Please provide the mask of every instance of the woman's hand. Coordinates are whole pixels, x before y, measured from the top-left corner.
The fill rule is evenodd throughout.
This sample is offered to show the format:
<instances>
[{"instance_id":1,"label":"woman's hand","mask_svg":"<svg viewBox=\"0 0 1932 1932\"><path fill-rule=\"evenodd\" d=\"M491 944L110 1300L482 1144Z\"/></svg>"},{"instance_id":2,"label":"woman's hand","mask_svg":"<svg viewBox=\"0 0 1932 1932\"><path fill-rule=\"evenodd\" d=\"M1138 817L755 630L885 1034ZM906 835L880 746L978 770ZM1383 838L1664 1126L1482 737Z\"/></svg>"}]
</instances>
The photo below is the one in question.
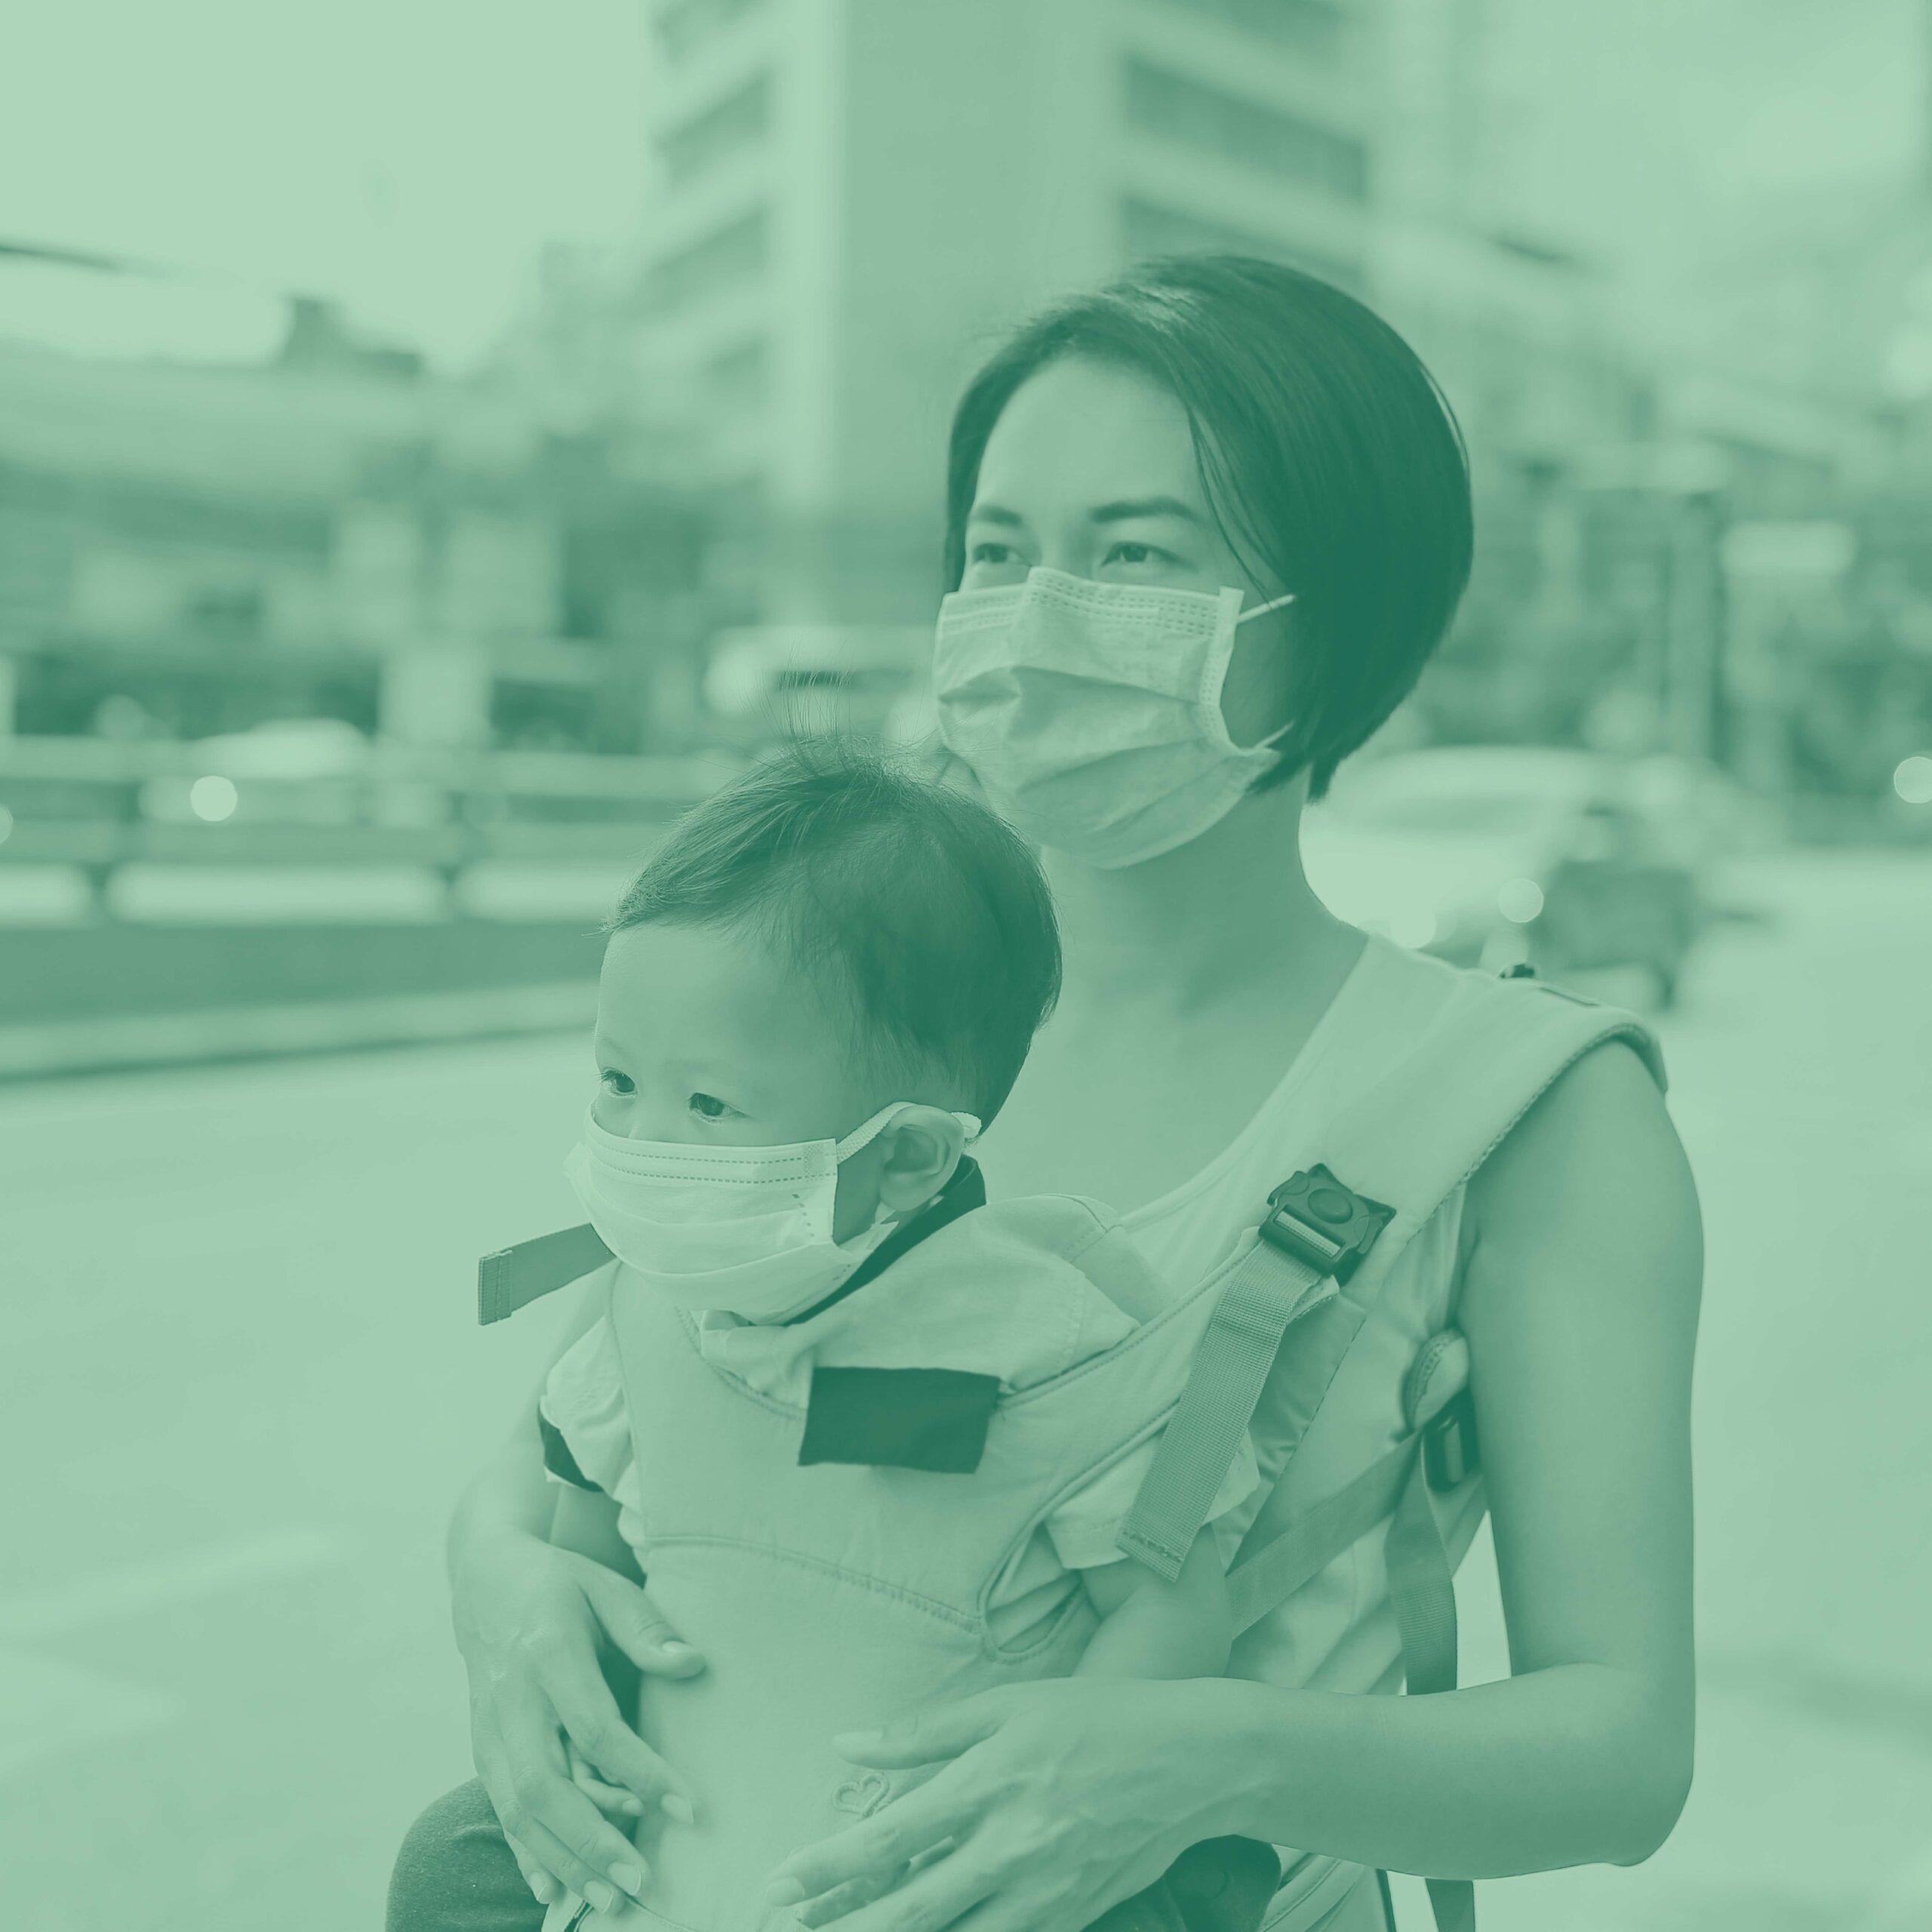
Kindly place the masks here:
<instances>
[{"instance_id":1,"label":"woman's hand","mask_svg":"<svg viewBox=\"0 0 1932 1932\"><path fill-rule=\"evenodd\" d=\"M620 1891L635 1897L645 1880L645 1863L633 1844L599 1810L617 1789L634 1795L639 1816L653 1809L688 1823L693 1810L678 1776L637 1737L612 1695L598 1663L600 1634L647 1672L683 1677L703 1669L703 1659L678 1638L640 1586L598 1563L520 1531L505 1529L469 1541L454 1583L457 1636L469 1676L473 1750L477 1770L533 1894L547 1904L563 1885L607 1911Z\"/></svg>"},{"instance_id":2,"label":"woman's hand","mask_svg":"<svg viewBox=\"0 0 1932 1932\"><path fill-rule=\"evenodd\" d=\"M922 1713L874 1736L835 1740L842 1756L881 1770L947 1761L934 1777L857 1824L795 1854L774 1871L768 1903L796 1905L806 1925L838 1924L843 1932L1037 1932L1091 1922L1112 1906L1153 1883L1186 1846L1227 1829L1218 1813L1219 1763L1201 1719L1201 1684L1192 1680L1145 1684L1070 1678L999 1688Z\"/></svg>"}]
</instances>

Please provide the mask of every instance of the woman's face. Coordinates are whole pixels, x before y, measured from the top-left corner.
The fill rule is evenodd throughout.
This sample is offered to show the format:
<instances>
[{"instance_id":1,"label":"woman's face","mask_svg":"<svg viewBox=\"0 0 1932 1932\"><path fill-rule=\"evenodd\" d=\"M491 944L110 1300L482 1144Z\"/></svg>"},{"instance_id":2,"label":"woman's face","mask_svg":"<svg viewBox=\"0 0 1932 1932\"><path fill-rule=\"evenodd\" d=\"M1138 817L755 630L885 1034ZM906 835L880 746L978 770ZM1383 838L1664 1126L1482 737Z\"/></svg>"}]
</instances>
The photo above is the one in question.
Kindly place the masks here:
<instances>
[{"instance_id":1,"label":"woman's face","mask_svg":"<svg viewBox=\"0 0 1932 1932\"><path fill-rule=\"evenodd\" d=\"M1202 486L1186 411L1171 393L1131 368L1071 358L1053 362L1017 389L994 427L984 452L966 531L963 589L1019 583L1035 566L1109 583L1162 585L1212 593L1226 586L1241 586L1251 605L1280 594L1291 586L1256 583L1218 531ZM1254 743L1284 723L1284 681L1278 670L1291 607L1241 627L1221 697L1223 716L1236 743Z\"/></svg>"}]
</instances>

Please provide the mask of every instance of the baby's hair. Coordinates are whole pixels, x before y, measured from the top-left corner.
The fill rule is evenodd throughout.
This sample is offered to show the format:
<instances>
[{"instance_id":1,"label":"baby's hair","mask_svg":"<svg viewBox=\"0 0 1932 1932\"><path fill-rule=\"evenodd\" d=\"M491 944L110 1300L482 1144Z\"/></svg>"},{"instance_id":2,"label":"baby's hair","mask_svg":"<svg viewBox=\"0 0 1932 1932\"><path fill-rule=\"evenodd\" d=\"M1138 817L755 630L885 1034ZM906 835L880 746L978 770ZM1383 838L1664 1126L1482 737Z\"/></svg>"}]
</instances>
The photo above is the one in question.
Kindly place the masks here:
<instances>
[{"instance_id":1,"label":"baby's hair","mask_svg":"<svg viewBox=\"0 0 1932 1932\"><path fill-rule=\"evenodd\" d=\"M613 933L648 923L750 931L810 977L835 1011L849 1015L851 1042L869 1072L890 1078L937 1072L957 1084L963 1106L989 1123L1004 1100L1060 989L1060 950L1051 897L1031 851L1005 824L982 805L869 748L838 739L798 740L760 761L681 817L627 889L606 929Z\"/></svg>"}]
</instances>

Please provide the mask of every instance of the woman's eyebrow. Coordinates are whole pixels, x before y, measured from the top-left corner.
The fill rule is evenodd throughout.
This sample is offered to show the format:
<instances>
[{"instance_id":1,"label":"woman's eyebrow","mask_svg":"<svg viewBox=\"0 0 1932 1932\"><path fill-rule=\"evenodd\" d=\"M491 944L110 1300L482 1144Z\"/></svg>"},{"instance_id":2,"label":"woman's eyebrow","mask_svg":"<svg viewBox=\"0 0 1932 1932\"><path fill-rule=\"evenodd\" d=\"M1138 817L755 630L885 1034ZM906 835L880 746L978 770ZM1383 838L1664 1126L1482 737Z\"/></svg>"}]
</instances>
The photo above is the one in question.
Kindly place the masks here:
<instances>
[{"instance_id":1,"label":"woman's eyebrow","mask_svg":"<svg viewBox=\"0 0 1932 1932\"><path fill-rule=\"evenodd\" d=\"M1088 512L1088 520L1096 524L1108 524L1130 520L1168 517L1200 526L1204 521L1199 513L1183 500L1169 496L1158 495L1142 498L1116 500L1096 506ZM1026 519L1015 511L995 503L976 503L969 513L968 521L1014 528L1025 528Z\"/></svg>"},{"instance_id":2,"label":"woman's eyebrow","mask_svg":"<svg viewBox=\"0 0 1932 1932\"><path fill-rule=\"evenodd\" d=\"M1097 524L1152 518L1168 517L1198 525L1203 521L1198 512L1183 500L1171 497L1158 495L1146 498L1114 500L1094 507L1088 512L1090 521Z\"/></svg>"}]
</instances>

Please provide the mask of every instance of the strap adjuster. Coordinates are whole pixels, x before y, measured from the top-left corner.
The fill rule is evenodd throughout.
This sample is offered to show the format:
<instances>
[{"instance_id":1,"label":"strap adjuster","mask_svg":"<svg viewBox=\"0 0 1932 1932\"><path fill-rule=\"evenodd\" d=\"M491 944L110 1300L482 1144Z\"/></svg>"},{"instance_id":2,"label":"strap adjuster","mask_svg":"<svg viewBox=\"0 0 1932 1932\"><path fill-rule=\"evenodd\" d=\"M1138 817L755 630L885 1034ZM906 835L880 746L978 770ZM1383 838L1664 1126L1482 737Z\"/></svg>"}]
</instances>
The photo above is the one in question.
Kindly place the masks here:
<instances>
[{"instance_id":1,"label":"strap adjuster","mask_svg":"<svg viewBox=\"0 0 1932 1932\"><path fill-rule=\"evenodd\" d=\"M1439 1493L1455 1488L1476 1469L1478 1460L1473 1402L1470 1390L1466 1386L1449 1400L1425 1427L1423 1435L1423 1456L1425 1477L1429 1488Z\"/></svg>"},{"instance_id":2,"label":"strap adjuster","mask_svg":"<svg viewBox=\"0 0 1932 1932\"><path fill-rule=\"evenodd\" d=\"M1270 1211L1259 1227L1260 1238L1324 1278L1331 1276L1339 1284L1348 1281L1393 1215L1394 1209L1348 1189L1324 1164L1318 1164L1294 1175L1273 1189L1267 1198Z\"/></svg>"}]
</instances>

